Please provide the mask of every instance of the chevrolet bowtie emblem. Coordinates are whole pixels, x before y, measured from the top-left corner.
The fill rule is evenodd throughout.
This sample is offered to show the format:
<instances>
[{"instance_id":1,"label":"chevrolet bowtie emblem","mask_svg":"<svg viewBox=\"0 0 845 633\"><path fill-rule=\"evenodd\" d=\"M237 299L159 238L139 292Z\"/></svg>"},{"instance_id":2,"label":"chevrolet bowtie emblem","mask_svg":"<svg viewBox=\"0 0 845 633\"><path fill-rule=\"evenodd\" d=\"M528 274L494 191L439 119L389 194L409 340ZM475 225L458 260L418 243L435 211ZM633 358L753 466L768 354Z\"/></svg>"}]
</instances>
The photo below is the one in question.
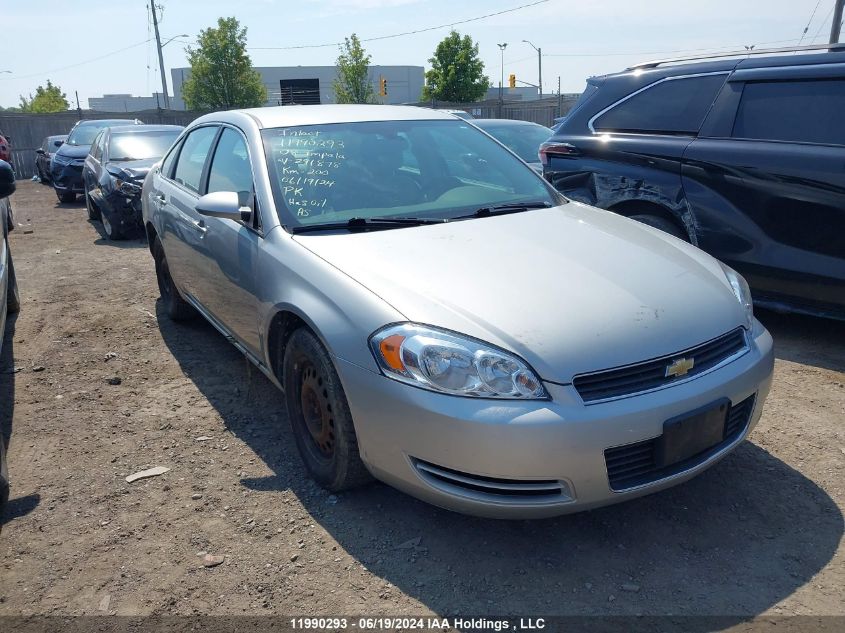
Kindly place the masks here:
<instances>
[{"instance_id":1,"label":"chevrolet bowtie emblem","mask_svg":"<svg viewBox=\"0 0 845 633\"><path fill-rule=\"evenodd\" d=\"M694 358L681 358L675 360L666 367L665 373L665 377L670 377L677 378L686 375L694 366Z\"/></svg>"}]
</instances>

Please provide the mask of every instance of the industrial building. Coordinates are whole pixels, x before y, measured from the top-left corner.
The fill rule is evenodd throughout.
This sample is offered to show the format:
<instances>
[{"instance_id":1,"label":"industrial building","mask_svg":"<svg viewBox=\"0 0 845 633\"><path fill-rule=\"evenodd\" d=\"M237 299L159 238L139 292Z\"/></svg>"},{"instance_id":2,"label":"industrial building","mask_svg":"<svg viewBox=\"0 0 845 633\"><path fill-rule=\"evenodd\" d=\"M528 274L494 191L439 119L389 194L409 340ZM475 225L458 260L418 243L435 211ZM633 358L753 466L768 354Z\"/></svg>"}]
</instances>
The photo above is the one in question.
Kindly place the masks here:
<instances>
[{"instance_id":1,"label":"industrial building","mask_svg":"<svg viewBox=\"0 0 845 633\"><path fill-rule=\"evenodd\" d=\"M153 96L134 96L130 94L105 94L101 97L90 97L88 100L88 108L95 111L110 112L133 112L160 108L165 108L165 101L162 93L153 93Z\"/></svg>"},{"instance_id":2,"label":"industrial building","mask_svg":"<svg viewBox=\"0 0 845 633\"><path fill-rule=\"evenodd\" d=\"M335 66L298 66L294 67L255 67L261 76L267 90L268 99L265 105L269 106L296 103L306 104L335 102L334 83L337 77L337 70ZM420 100L424 83L424 70L422 66L384 66L370 65L369 70L369 77L378 102L388 104L414 103ZM190 67L170 69L174 96L171 102L172 109L186 109L182 96L182 85L190 76ZM387 94L379 95L383 79Z\"/></svg>"}]
</instances>

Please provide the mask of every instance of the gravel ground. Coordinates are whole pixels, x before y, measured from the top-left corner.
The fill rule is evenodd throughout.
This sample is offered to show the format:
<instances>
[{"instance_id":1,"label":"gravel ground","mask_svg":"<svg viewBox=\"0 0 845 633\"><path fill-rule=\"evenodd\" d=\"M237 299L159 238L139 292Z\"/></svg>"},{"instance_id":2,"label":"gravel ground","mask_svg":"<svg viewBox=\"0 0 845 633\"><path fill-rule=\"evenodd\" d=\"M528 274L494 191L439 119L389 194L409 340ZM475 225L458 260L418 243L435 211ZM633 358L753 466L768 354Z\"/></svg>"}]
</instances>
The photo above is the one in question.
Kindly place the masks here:
<instances>
[{"instance_id":1,"label":"gravel ground","mask_svg":"<svg viewBox=\"0 0 845 633\"><path fill-rule=\"evenodd\" d=\"M426 505L379 483L335 498L304 477L279 392L222 337L203 322L176 326L161 313L151 257L143 241L111 243L100 238L101 226L88 222L83 204L60 205L49 187L25 181L12 199L18 224L10 239L23 298L22 312L8 327L0 367L0 417L7 435L13 488L0 539L0 615L159 614L651 614L845 614L842 510L845 500L845 323L764 312L758 315L776 337L775 382L760 424L749 440L723 462L692 481L668 491L609 508L550 520L505 522L464 517ZM127 484L125 476L157 465L170 469L163 475Z\"/></svg>"}]
</instances>

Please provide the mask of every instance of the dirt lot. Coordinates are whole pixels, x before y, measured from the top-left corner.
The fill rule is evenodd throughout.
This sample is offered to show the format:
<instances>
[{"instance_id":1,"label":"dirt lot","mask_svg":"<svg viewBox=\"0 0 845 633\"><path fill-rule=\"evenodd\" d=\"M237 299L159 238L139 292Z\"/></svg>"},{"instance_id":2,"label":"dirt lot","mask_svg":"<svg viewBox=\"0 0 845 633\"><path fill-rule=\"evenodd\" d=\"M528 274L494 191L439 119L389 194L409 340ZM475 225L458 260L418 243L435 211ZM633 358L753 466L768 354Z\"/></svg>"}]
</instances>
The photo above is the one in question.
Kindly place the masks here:
<instances>
[{"instance_id":1,"label":"dirt lot","mask_svg":"<svg viewBox=\"0 0 845 633\"><path fill-rule=\"evenodd\" d=\"M11 499L0 538L0 615L41 614L508 614L845 614L845 552L842 545L845 481L845 323L761 312L777 343L776 378L762 420L749 441L725 461L693 481L669 491L601 510L545 521L501 522L465 517L431 507L380 484L334 498L304 478L279 393L207 324L174 325L160 311L151 256L143 242L106 243L80 203L60 206L50 188L26 181L12 199L19 225L10 239L23 297L23 310L7 331L0 368L0 417L10 438ZM170 468L165 475L127 485L124 476L156 465ZM205 569L198 551L226 557L222 565Z\"/></svg>"}]
</instances>

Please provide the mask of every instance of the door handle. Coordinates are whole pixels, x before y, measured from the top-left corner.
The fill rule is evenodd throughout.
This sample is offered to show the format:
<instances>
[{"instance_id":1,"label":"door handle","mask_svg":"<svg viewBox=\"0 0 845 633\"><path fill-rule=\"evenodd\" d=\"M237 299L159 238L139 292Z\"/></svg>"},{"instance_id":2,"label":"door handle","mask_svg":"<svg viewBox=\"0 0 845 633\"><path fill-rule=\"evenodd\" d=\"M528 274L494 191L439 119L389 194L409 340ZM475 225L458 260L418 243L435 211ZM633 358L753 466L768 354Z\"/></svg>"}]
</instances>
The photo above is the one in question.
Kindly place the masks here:
<instances>
[{"instance_id":1,"label":"door handle","mask_svg":"<svg viewBox=\"0 0 845 633\"><path fill-rule=\"evenodd\" d=\"M155 205L160 206L166 203L166 198L163 194L159 194L154 197Z\"/></svg>"},{"instance_id":2,"label":"door handle","mask_svg":"<svg viewBox=\"0 0 845 633\"><path fill-rule=\"evenodd\" d=\"M200 221L192 221L193 226L204 235L208 232L208 228L202 220L198 220Z\"/></svg>"}]
</instances>

